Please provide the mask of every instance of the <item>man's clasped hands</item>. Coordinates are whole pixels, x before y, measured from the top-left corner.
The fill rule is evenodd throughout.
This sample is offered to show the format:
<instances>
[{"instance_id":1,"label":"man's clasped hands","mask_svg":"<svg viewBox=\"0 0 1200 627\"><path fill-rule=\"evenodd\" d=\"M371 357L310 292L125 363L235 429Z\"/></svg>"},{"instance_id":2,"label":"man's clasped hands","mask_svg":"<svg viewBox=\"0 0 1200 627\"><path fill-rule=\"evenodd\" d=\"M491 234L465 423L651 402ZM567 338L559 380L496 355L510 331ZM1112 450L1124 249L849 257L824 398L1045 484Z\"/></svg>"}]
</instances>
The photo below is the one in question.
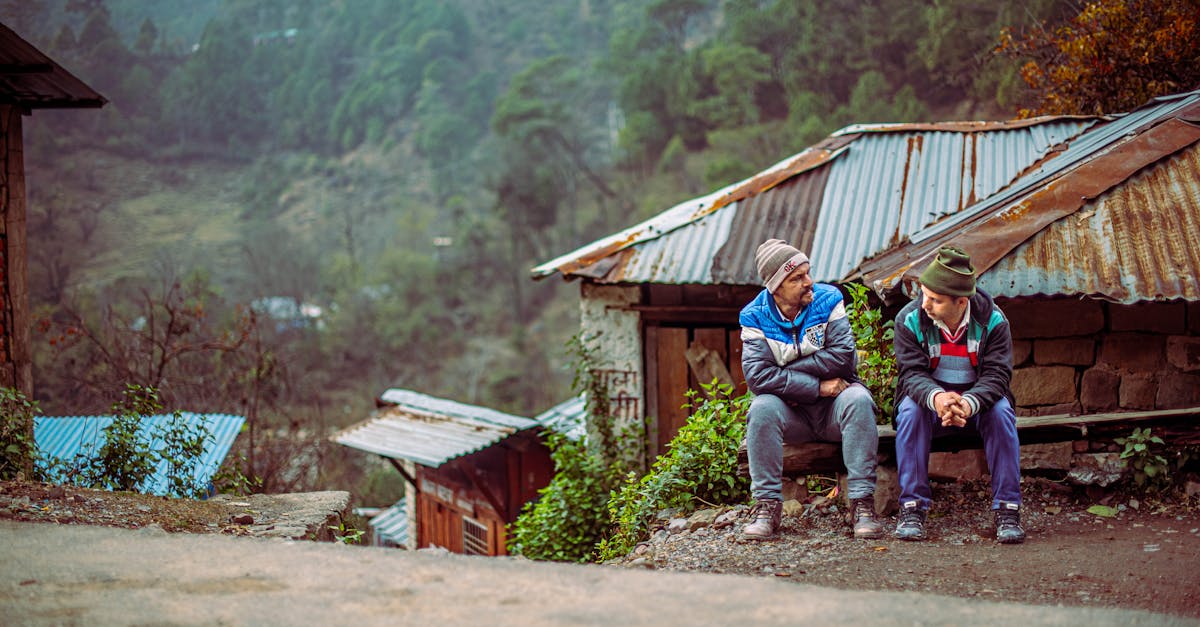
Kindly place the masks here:
<instances>
[{"instance_id":1,"label":"man's clasped hands","mask_svg":"<svg viewBox=\"0 0 1200 627\"><path fill-rule=\"evenodd\" d=\"M934 406L943 426L963 427L971 413L971 407L968 401L956 392L941 392L934 395Z\"/></svg>"}]
</instances>

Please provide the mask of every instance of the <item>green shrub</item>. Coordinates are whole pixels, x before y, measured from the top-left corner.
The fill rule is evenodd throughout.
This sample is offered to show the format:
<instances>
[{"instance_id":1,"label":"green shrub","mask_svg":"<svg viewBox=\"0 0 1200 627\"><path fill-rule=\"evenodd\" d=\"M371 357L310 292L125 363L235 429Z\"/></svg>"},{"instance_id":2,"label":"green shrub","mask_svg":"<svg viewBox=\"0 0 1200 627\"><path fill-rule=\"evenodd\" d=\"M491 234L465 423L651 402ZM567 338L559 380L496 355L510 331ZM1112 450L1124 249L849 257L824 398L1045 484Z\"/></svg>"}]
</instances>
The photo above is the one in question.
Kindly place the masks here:
<instances>
[{"instance_id":1,"label":"green shrub","mask_svg":"<svg viewBox=\"0 0 1200 627\"><path fill-rule=\"evenodd\" d=\"M127 383L122 400L112 405L113 421L102 431L103 441L98 447L86 447L70 460L40 459L38 463L42 476L51 481L93 488L128 491L144 491L150 488L148 483L160 463L165 464L168 495L193 498L202 495L207 487L194 483L192 474L202 455L210 435L206 427L188 425L177 410L173 415L173 420L157 429L147 439L141 436L143 418L160 412L162 408L156 389Z\"/></svg>"},{"instance_id":2,"label":"green shrub","mask_svg":"<svg viewBox=\"0 0 1200 627\"><path fill-rule=\"evenodd\" d=\"M586 392L589 430L586 441L575 442L560 434L551 434L548 441L556 473L548 486L539 491L539 498L525 505L522 512L510 527L509 551L537 560L584 562L594 559L594 550L607 528L607 504L609 495L638 456L629 454L631 442L641 447L639 436L630 425L618 425L609 402L609 392L594 363L584 338L576 335L567 346L576 357L574 389Z\"/></svg>"},{"instance_id":3,"label":"green shrub","mask_svg":"<svg viewBox=\"0 0 1200 627\"><path fill-rule=\"evenodd\" d=\"M585 562L594 558L593 551L606 530L608 496L621 477L618 463L605 462L599 455L591 454L585 443L573 441L560 434L552 434L549 441L555 468L555 475L548 486L539 491L539 498L525 505L521 514L511 527L510 552L537 560Z\"/></svg>"},{"instance_id":4,"label":"green shrub","mask_svg":"<svg viewBox=\"0 0 1200 627\"><path fill-rule=\"evenodd\" d=\"M894 320L884 320L881 309L870 305L868 288L862 284L850 283L845 285L851 297L849 317L859 358L858 374L863 383L870 391L880 411L876 421L881 425L890 421L895 408L894 396L898 373L893 346Z\"/></svg>"},{"instance_id":5,"label":"green shrub","mask_svg":"<svg viewBox=\"0 0 1200 627\"><path fill-rule=\"evenodd\" d=\"M1164 442L1160 437L1152 435L1150 427L1145 428L1134 428L1130 436L1114 438L1115 443L1124 447L1120 455L1121 460L1131 472L1130 480L1134 487L1141 489L1158 490L1166 490L1171 486L1175 472L1181 470L1196 454L1195 447L1184 447L1174 451L1168 451ZM1167 459L1166 454L1174 458L1174 463Z\"/></svg>"},{"instance_id":6,"label":"green shrub","mask_svg":"<svg viewBox=\"0 0 1200 627\"><path fill-rule=\"evenodd\" d=\"M745 434L747 413L751 398L750 393L732 399L732 386L715 382L702 386L706 395L700 400L695 390L689 390L687 407L692 409L689 419L668 446L668 452L656 460L649 473L640 478L631 472L619 490L613 493L607 505L614 531L609 537L601 540L598 549L600 559L605 560L623 556L648 535L650 525L659 511L666 508L679 508L685 511L695 510L698 503L716 505L743 502L748 498L749 480L738 473L737 453Z\"/></svg>"},{"instance_id":7,"label":"green shrub","mask_svg":"<svg viewBox=\"0 0 1200 627\"><path fill-rule=\"evenodd\" d=\"M21 391L6 387L0 389L0 480L11 480L23 472L28 473L33 467L33 463L36 453L36 445L30 433L34 416L39 412L37 402L28 399Z\"/></svg>"}]
</instances>

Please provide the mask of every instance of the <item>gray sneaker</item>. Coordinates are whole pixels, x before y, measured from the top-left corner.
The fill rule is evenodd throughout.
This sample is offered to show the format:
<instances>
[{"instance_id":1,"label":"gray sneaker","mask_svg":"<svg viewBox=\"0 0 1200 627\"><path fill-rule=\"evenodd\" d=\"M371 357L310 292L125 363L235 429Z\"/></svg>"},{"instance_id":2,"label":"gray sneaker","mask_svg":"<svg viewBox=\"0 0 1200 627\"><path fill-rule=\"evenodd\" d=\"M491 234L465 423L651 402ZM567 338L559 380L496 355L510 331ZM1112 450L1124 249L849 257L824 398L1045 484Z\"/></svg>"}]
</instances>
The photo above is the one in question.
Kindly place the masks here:
<instances>
[{"instance_id":1,"label":"gray sneaker","mask_svg":"<svg viewBox=\"0 0 1200 627\"><path fill-rule=\"evenodd\" d=\"M876 519L873 495L852 500L851 511L853 526L853 533L856 538L867 539L876 539L883 536L883 528L880 522Z\"/></svg>"},{"instance_id":2,"label":"gray sneaker","mask_svg":"<svg viewBox=\"0 0 1200 627\"><path fill-rule=\"evenodd\" d=\"M751 510L752 521L745 526L742 531L742 538L749 540L767 540L773 538L780 527L782 512L782 502L778 500L764 500L758 500Z\"/></svg>"},{"instance_id":3,"label":"gray sneaker","mask_svg":"<svg viewBox=\"0 0 1200 627\"><path fill-rule=\"evenodd\" d=\"M920 508L918 501L911 501L903 504L895 532L896 537L903 540L916 541L925 539L925 523L927 512Z\"/></svg>"},{"instance_id":4,"label":"gray sneaker","mask_svg":"<svg viewBox=\"0 0 1200 627\"><path fill-rule=\"evenodd\" d=\"M1008 544L1019 544L1024 542L1026 535L1020 523L1020 505L1016 503L1000 502L1000 508L995 510L996 539L999 543Z\"/></svg>"}]
</instances>

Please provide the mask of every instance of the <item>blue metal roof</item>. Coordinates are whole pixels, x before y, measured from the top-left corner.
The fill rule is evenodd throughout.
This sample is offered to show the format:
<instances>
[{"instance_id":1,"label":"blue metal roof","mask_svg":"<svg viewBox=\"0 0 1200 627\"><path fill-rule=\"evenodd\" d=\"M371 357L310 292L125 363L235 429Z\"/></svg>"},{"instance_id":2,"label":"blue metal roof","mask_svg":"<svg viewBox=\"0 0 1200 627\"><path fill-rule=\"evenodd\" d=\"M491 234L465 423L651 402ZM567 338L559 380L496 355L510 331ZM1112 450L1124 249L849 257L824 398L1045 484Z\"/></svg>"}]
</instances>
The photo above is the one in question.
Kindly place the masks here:
<instances>
[{"instance_id":1,"label":"blue metal roof","mask_svg":"<svg viewBox=\"0 0 1200 627\"><path fill-rule=\"evenodd\" d=\"M34 435L39 454L51 464L55 462L70 463L80 454L89 457L95 455L104 442L104 431L114 420L112 416L86 416L58 417L36 416L34 420ZM202 454L192 473L193 485L208 486L231 448L245 420L242 416L218 414L201 414L182 412L178 418L193 429L203 427L209 434ZM174 413L142 417L139 437L156 451L162 448L162 439L152 439L176 419ZM159 463L142 492L163 496L169 495L168 464L164 461Z\"/></svg>"},{"instance_id":2,"label":"blue metal roof","mask_svg":"<svg viewBox=\"0 0 1200 627\"><path fill-rule=\"evenodd\" d=\"M402 498L392 506L370 519L368 523L372 530L372 545L377 546L395 546L403 548L409 548L409 539L407 505L406 499Z\"/></svg>"},{"instance_id":3,"label":"blue metal roof","mask_svg":"<svg viewBox=\"0 0 1200 627\"><path fill-rule=\"evenodd\" d=\"M536 422L551 430L561 433L573 440L580 440L586 436L586 420L587 412L585 395L580 394L565 401L545 411L534 418Z\"/></svg>"}]
</instances>

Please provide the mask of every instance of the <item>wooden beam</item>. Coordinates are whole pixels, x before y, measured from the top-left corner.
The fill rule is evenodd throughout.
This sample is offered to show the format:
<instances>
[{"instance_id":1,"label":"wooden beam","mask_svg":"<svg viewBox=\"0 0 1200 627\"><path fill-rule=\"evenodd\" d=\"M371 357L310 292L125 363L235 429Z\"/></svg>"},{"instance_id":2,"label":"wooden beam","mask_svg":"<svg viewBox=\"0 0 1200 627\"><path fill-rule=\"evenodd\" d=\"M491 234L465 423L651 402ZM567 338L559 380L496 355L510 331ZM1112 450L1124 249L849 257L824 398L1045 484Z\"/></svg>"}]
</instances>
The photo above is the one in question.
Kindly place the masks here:
<instances>
[{"instance_id":1,"label":"wooden beam","mask_svg":"<svg viewBox=\"0 0 1200 627\"><path fill-rule=\"evenodd\" d=\"M1078 440L1092 436L1108 438L1125 432L1134 424L1152 423L1169 431L1168 442L1184 445L1200 442L1200 407L1177 409L1080 415L1066 414L1016 418L1021 445ZM784 445L784 477L844 472L840 443L813 442ZM931 450L937 452L952 452L983 448L981 437L973 433L933 438ZM894 459L896 431L889 425L880 425L878 454L882 461ZM739 472L745 476L749 474L746 448L744 440L738 450Z\"/></svg>"}]
</instances>

